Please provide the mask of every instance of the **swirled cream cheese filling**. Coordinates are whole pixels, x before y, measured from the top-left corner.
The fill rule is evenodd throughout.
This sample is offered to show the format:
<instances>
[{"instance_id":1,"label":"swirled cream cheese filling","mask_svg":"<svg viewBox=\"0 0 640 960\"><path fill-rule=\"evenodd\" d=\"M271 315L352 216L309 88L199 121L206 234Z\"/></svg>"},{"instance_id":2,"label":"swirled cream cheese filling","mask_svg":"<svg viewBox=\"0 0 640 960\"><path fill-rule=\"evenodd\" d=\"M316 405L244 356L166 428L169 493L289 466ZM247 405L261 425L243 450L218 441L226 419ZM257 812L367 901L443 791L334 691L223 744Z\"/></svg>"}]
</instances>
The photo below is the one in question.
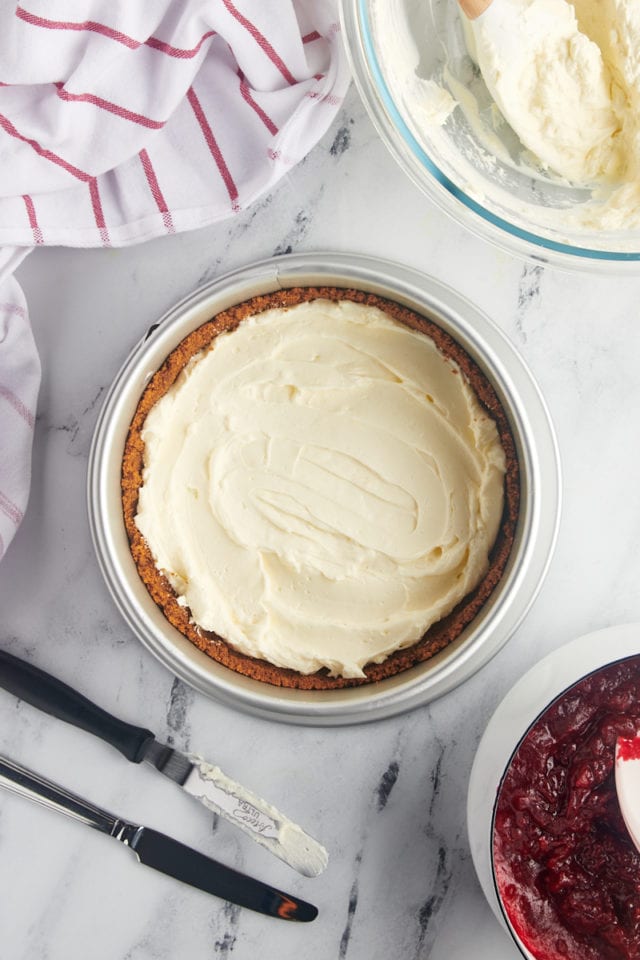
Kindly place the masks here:
<instances>
[{"instance_id":1,"label":"swirled cream cheese filling","mask_svg":"<svg viewBox=\"0 0 640 960\"><path fill-rule=\"evenodd\" d=\"M142 432L146 456L136 522L162 572L199 628L214 632L244 654L307 674L325 667L333 676L362 677L364 667L418 641L432 624L450 612L482 579L502 516L505 457L496 428L456 364L442 354L431 339L391 319L378 308L346 301L319 300L257 314L214 340L211 348L196 355L149 413Z\"/></svg>"}]
</instances>

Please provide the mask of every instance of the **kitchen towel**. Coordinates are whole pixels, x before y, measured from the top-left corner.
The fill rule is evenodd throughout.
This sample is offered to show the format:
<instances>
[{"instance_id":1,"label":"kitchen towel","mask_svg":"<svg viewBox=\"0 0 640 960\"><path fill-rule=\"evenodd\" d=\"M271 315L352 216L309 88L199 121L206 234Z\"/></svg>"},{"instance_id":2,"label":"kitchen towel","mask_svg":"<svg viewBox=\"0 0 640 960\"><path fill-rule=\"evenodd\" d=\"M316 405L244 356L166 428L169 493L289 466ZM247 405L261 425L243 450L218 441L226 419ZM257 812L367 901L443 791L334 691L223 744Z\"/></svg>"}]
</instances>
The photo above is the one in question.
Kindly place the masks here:
<instances>
[{"instance_id":1,"label":"kitchen towel","mask_svg":"<svg viewBox=\"0 0 640 960\"><path fill-rule=\"evenodd\" d=\"M348 88L349 72L341 39L336 0L127 0L25 0L24 4L0 0L0 495L0 559L24 514L28 496L31 443L40 367L23 296L11 272L28 250L38 245L119 246L210 224L245 209L306 155L329 127Z\"/></svg>"}]
</instances>

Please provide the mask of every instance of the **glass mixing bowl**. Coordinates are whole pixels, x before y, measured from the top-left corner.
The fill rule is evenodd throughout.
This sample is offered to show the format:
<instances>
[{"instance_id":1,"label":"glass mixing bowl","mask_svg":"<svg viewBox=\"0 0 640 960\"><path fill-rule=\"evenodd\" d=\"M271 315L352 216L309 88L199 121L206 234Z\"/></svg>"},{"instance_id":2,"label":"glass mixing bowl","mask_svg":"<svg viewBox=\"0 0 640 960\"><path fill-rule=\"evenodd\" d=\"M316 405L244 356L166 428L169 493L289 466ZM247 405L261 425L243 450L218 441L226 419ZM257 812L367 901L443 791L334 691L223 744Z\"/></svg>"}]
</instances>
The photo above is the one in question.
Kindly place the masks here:
<instances>
[{"instance_id":1,"label":"glass mixing bowl","mask_svg":"<svg viewBox=\"0 0 640 960\"><path fill-rule=\"evenodd\" d=\"M606 230L596 223L599 201L594 200L590 190L573 186L538 168L505 121L501 121L480 73L467 50L462 19L456 0L341 0L342 21L355 81L374 124L399 165L430 198L467 229L509 251L559 266L607 271L640 261L640 228ZM459 103L443 122L439 121L438 95L443 88Z\"/></svg>"}]
</instances>

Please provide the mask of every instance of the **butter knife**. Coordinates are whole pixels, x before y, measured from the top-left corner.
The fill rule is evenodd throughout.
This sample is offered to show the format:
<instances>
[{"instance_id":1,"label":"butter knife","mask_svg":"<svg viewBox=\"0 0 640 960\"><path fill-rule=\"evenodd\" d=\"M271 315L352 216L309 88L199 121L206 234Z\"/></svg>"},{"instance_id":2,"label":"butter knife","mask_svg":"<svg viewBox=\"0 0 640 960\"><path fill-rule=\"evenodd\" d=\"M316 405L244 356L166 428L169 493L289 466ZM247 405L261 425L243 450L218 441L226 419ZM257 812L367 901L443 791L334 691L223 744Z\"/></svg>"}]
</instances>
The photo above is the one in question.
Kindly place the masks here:
<instances>
[{"instance_id":1,"label":"butter knife","mask_svg":"<svg viewBox=\"0 0 640 960\"><path fill-rule=\"evenodd\" d=\"M0 687L48 714L89 732L111 745L133 763L147 762L209 809L237 826L255 841L305 876L317 876L327 866L328 856L325 848L267 802L228 777L218 768L196 755L186 755L158 741L150 730L127 723L113 716L61 681L37 667L4 651L0 651Z\"/></svg>"},{"instance_id":2,"label":"butter knife","mask_svg":"<svg viewBox=\"0 0 640 960\"><path fill-rule=\"evenodd\" d=\"M0 785L14 793L62 813L118 840L133 850L140 862L176 879L204 891L263 914L287 920L312 921L318 912L315 906L293 897L207 857L174 839L147 827L130 823L98 807L58 785L0 755Z\"/></svg>"}]
</instances>

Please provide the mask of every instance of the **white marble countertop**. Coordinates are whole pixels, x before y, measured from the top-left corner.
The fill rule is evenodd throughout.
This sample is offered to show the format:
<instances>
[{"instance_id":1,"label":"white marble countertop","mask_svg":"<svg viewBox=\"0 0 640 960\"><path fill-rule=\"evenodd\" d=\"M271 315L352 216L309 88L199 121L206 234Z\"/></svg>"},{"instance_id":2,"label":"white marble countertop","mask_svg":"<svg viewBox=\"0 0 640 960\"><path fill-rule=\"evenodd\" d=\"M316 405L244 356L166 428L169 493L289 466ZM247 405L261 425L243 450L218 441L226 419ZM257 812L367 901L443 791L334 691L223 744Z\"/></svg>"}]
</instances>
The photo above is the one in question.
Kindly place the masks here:
<instances>
[{"instance_id":1,"label":"white marble countertop","mask_svg":"<svg viewBox=\"0 0 640 960\"><path fill-rule=\"evenodd\" d=\"M353 91L322 144L268 196L231 222L123 250L37 250L19 270L43 364L34 456L32 495L25 520L0 567L0 646L51 671L118 715L151 728L159 738L198 751L284 810L328 846L331 860L319 879L304 880L225 822L218 822L155 773L129 764L110 748L0 692L0 751L125 817L163 830L221 860L317 903L321 914L313 925L287 925L223 903L137 865L132 855L105 837L14 796L0 795L0 956L5 960L119 960L302 958L306 960L514 960L518 955L485 903L470 858L465 822L466 788L474 751L488 717L514 681L542 655L588 630L640 619L639 527L640 452L637 442L640 273L617 278L565 272L517 259L476 239L439 212L396 168ZM207 279L274 253L323 250L362 252L403 261L455 287L491 315L525 356L544 393L556 426L564 471L564 504L558 546L544 587L524 624L491 663L453 693L403 716L368 725L333 729L292 727L249 717L199 695L169 674L126 628L103 583L90 541L85 500L87 457L94 424L104 393L131 347L167 308Z\"/></svg>"}]
</instances>

